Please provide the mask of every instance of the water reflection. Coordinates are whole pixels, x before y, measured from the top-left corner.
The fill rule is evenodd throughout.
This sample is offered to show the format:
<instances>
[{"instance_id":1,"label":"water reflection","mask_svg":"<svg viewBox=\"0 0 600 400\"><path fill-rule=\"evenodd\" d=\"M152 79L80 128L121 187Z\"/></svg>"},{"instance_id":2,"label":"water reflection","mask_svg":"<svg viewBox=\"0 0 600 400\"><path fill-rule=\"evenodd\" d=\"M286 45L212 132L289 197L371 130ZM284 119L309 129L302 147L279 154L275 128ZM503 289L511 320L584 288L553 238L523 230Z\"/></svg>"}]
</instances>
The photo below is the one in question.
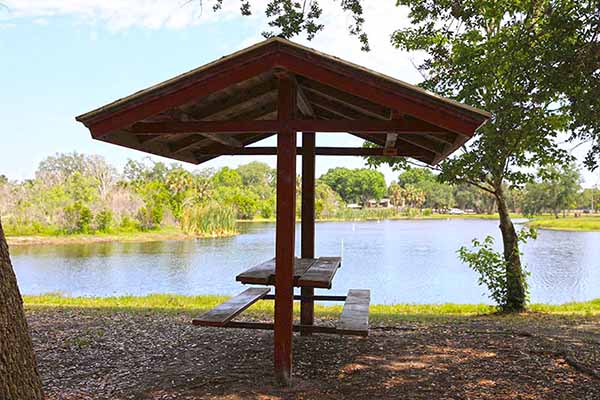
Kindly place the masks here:
<instances>
[{"instance_id":1,"label":"water reflection","mask_svg":"<svg viewBox=\"0 0 600 400\"><path fill-rule=\"evenodd\" d=\"M274 224L240 224L241 235L229 238L141 243L101 243L95 244L15 247L11 249L14 264L22 291L26 294L60 292L70 295L96 295L101 296L127 294L137 295L162 292L189 294L234 294L242 288L234 279L235 275L250 266L274 255ZM453 302L464 303L488 301L484 288L478 286L476 274L458 261L456 251L460 246L469 244L472 238L492 234L498 239L499 234L496 221L472 220L434 220L430 221L402 221L319 223L316 231L317 255L343 255L343 264L334 281L334 293L343 293L350 288L371 288L374 303L396 303L400 302L427 303ZM530 281L532 301L556 303L600 297L600 233L584 233L540 231L538 240L526 244L524 260L532 274ZM297 249L299 244L299 225L297 231Z\"/></svg>"}]
</instances>

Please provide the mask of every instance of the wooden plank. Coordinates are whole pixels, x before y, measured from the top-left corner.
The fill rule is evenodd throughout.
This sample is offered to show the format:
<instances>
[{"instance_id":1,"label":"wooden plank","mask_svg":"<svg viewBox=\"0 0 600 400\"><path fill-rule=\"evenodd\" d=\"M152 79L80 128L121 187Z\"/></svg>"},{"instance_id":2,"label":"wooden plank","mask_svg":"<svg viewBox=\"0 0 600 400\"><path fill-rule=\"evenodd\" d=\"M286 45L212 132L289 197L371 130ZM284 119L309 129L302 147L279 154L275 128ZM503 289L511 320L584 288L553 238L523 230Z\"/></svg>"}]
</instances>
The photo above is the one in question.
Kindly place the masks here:
<instances>
[{"instance_id":1,"label":"wooden plank","mask_svg":"<svg viewBox=\"0 0 600 400\"><path fill-rule=\"evenodd\" d=\"M339 322L336 326L340 334L361 334L368 335L368 328L370 296L370 290L351 289L348 293Z\"/></svg>"},{"instance_id":2,"label":"wooden plank","mask_svg":"<svg viewBox=\"0 0 600 400\"><path fill-rule=\"evenodd\" d=\"M341 257L320 257L312 265L308 271L298 279L298 285L316 288L325 288L330 289L331 287L332 280L334 276L341 264Z\"/></svg>"},{"instance_id":3,"label":"wooden plank","mask_svg":"<svg viewBox=\"0 0 600 400\"><path fill-rule=\"evenodd\" d=\"M249 288L238 295L221 304L199 317L192 320L193 325L214 326L219 327L224 325L250 306L270 292L270 288Z\"/></svg>"},{"instance_id":4,"label":"wooden plank","mask_svg":"<svg viewBox=\"0 0 600 400\"><path fill-rule=\"evenodd\" d=\"M306 79L303 79L301 85L304 90L318 95L359 112L364 115L379 119L389 119L390 115L390 110L383 106L371 102L360 97L354 96L346 92L338 90L330 86L325 85L318 82Z\"/></svg>"},{"instance_id":5,"label":"wooden plank","mask_svg":"<svg viewBox=\"0 0 600 400\"><path fill-rule=\"evenodd\" d=\"M272 279L273 279L275 271L275 258L272 258L253 267L241 273L236 276L236 280L245 284L263 284L265 285L273 283Z\"/></svg>"},{"instance_id":6,"label":"wooden plank","mask_svg":"<svg viewBox=\"0 0 600 400\"><path fill-rule=\"evenodd\" d=\"M313 258L296 258L294 264L294 278L295 282L302 277L317 260Z\"/></svg>"},{"instance_id":7,"label":"wooden plank","mask_svg":"<svg viewBox=\"0 0 600 400\"><path fill-rule=\"evenodd\" d=\"M236 276L236 281L246 284L257 284L270 285L275 283L275 273L276 269L275 264L275 258L273 258L257 265L241 273ZM316 260L314 259L300 259L296 258L294 262L294 270L293 274L295 286L297 286L297 281L310 267Z\"/></svg>"},{"instance_id":8,"label":"wooden plank","mask_svg":"<svg viewBox=\"0 0 600 400\"><path fill-rule=\"evenodd\" d=\"M274 370L277 381L282 384L289 385L292 371L293 299L293 294L295 254L295 209L296 187L296 132L286 124L295 117L297 96L295 81L285 76L279 79L278 108L278 121L280 125L277 135L277 176L276 199L276 251L274 338Z\"/></svg>"}]
</instances>

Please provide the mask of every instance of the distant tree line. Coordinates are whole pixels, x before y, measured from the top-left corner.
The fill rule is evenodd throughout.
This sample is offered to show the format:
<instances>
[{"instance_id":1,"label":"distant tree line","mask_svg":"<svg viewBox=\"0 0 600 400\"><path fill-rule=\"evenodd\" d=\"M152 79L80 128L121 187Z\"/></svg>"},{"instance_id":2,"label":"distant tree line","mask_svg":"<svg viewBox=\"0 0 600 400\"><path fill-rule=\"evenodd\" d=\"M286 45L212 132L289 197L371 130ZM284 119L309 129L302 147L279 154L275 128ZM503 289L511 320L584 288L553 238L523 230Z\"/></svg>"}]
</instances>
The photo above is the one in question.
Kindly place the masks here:
<instances>
[{"instance_id":1,"label":"distant tree line","mask_svg":"<svg viewBox=\"0 0 600 400\"><path fill-rule=\"evenodd\" d=\"M275 170L265 163L253 162L235 168L207 169L190 172L178 164L167 165L159 162L129 160L121 173L99 156L69 153L48 157L38 165L35 178L17 182L0 175L0 212L7 232L14 234L60 234L148 230L164 226L178 226L191 233L227 234L235 231L235 221L239 219L275 218ZM495 200L492 195L468 184L452 185L441 181L429 168L410 168L399 173L398 179L388 186L382 173L373 169L332 168L319 178L316 185L316 218L361 218L361 213L349 214L346 209L348 204L364 205L370 200L389 199L394 213L376 214L383 217L402 212L414 214L446 211L454 207L479 213L495 213ZM593 201L592 189L581 189L579 172L572 166L564 169L548 168L539 171L537 180L519 189L505 189L510 209L531 215L550 212L557 216L568 209L591 209ZM298 178L298 193L302 189ZM296 210L300 215L300 200ZM369 217L367 209L362 216Z\"/></svg>"}]
</instances>

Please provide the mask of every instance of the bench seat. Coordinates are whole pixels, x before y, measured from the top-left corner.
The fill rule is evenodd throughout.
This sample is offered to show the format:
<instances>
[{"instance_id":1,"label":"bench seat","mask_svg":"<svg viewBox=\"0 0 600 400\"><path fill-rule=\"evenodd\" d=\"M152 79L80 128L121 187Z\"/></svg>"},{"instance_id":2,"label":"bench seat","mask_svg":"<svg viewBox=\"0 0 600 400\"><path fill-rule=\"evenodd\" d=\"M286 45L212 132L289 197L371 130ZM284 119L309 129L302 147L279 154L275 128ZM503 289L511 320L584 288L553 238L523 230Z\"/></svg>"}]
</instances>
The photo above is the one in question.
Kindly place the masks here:
<instances>
[{"instance_id":1,"label":"bench seat","mask_svg":"<svg viewBox=\"0 0 600 400\"><path fill-rule=\"evenodd\" d=\"M221 327L225 326L230 321L236 316L256 302L265 296L270 292L270 288L249 288L236 296L221 304L199 317L192 320L193 325Z\"/></svg>"},{"instance_id":2,"label":"bench seat","mask_svg":"<svg viewBox=\"0 0 600 400\"><path fill-rule=\"evenodd\" d=\"M350 289L347 296L339 322L336 326L337 330L340 334L366 336L368 336L369 320L370 290Z\"/></svg>"}]
</instances>

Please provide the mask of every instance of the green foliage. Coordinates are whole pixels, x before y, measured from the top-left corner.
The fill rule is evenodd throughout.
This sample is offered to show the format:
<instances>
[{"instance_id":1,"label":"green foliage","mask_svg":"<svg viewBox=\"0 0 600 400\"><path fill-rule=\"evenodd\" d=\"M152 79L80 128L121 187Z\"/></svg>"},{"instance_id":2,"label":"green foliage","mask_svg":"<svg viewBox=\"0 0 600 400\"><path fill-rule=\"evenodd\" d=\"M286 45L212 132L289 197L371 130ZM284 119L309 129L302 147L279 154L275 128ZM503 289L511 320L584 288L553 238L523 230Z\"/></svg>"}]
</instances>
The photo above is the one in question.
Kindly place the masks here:
<instances>
[{"instance_id":1,"label":"green foliage","mask_svg":"<svg viewBox=\"0 0 600 400\"><path fill-rule=\"evenodd\" d=\"M495 250L494 245L494 238L488 235L482 242L473 238L472 245L475 250L471 250L463 246L458 250L458 254L461 261L465 262L468 266L479 274L478 283L487 287L491 298L501 310L507 311L511 300L508 296L508 290L511 279L517 279L521 281L526 293L528 293L528 288L526 280L527 272L521 272L520 276L515 277L511 277L512 272L503 254ZM522 229L518 235L518 242L525 244L529 238L535 239L537 235L536 229Z\"/></svg>"},{"instance_id":2,"label":"green foliage","mask_svg":"<svg viewBox=\"0 0 600 400\"><path fill-rule=\"evenodd\" d=\"M541 178L541 182L534 182L530 183L526 186L525 193L523 200L523 210L524 214L529 215L539 214L545 210L549 210L557 217L561 210L565 210L574 207L580 190L580 183L581 177L574 165L569 165L559 170L554 167L548 167L540 170L538 174Z\"/></svg>"},{"instance_id":3,"label":"green foliage","mask_svg":"<svg viewBox=\"0 0 600 400\"><path fill-rule=\"evenodd\" d=\"M351 170L347 168L338 167L329 170L319 178L320 181L330 186L333 190L337 192L346 203L366 203L367 200L372 199L380 200L386 194L387 188L384 177L382 173L371 169L357 169Z\"/></svg>"},{"instance_id":4,"label":"green foliage","mask_svg":"<svg viewBox=\"0 0 600 400\"><path fill-rule=\"evenodd\" d=\"M64 211L66 223L65 227L67 233L89 233L93 217L91 210L80 201L79 200L71 205L65 207Z\"/></svg>"},{"instance_id":5,"label":"green foliage","mask_svg":"<svg viewBox=\"0 0 600 400\"><path fill-rule=\"evenodd\" d=\"M220 187L238 187L242 186L242 178L239 173L235 170L231 169L228 167L222 167L213 177L213 181L215 186Z\"/></svg>"},{"instance_id":6,"label":"green foliage","mask_svg":"<svg viewBox=\"0 0 600 400\"><path fill-rule=\"evenodd\" d=\"M319 23L323 10L320 5L319 0L312 0L308 3L291 0L269 0L266 4L265 14L267 18L269 29L276 29L262 32L264 37L279 36L288 39L305 32L307 40L312 40L316 34L324 28L323 24ZM352 21L348 26L349 34L358 38L362 50L369 51L370 47L367 34L363 30L364 22L362 0L344 0L339 3L341 10L350 15ZM245 16L252 15L252 0L241 0L240 13ZM224 0L215 0L212 10L217 11L221 9Z\"/></svg>"},{"instance_id":7,"label":"green foliage","mask_svg":"<svg viewBox=\"0 0 600 400\"><path fill-rule=\"evenodd\" d=\"M100 232L106 233L110 232L113 220L113 215L112 211L108 209L104 209L99 212L95 217L95 222L96 230Z\"/></svg>"}]
</instances>

